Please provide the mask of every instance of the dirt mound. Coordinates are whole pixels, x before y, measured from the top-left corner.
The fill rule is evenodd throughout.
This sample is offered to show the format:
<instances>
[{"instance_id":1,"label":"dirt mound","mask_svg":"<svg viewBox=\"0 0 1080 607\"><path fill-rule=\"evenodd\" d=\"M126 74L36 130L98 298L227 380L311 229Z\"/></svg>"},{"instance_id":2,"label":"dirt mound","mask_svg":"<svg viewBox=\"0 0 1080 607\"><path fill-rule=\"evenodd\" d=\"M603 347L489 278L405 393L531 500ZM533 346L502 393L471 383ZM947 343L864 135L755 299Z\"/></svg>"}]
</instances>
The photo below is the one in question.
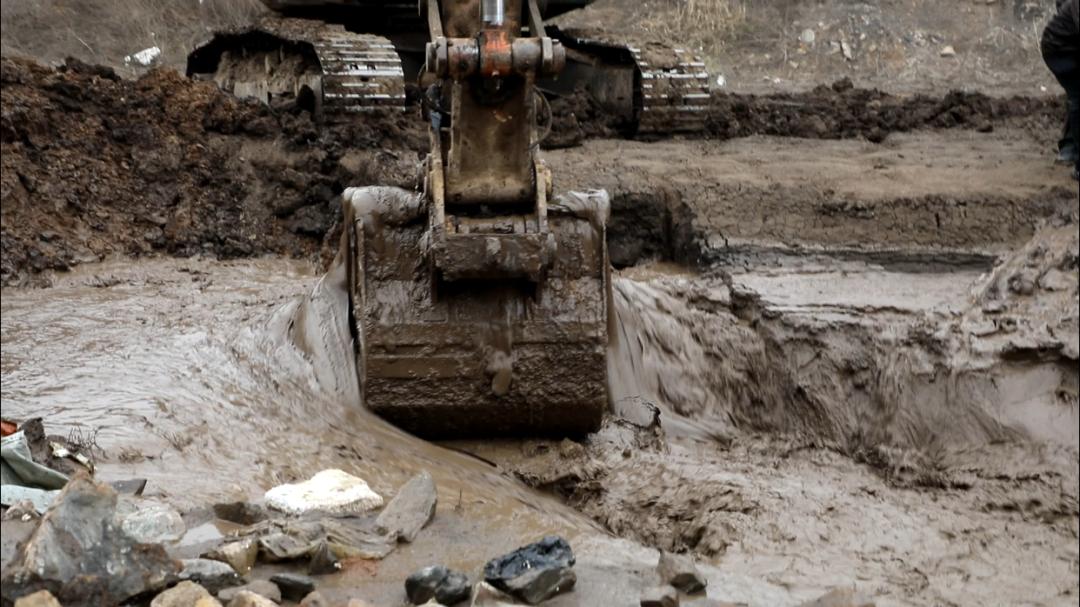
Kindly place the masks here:
<instances>
[{"instance_id":1,"label":"dirt mound","mask_svg":"<svg viewBox=\"0 0 1080 607\"><path fill-rule=\"evenodd\" d=\"M4 59L2 65L2 284L19 283L45 269L60 269L115 253L136 255L159 251L182 256L202 254L230 257L272 253L303 255L314 253L338 214L332 202L345 185L411 181L413 160L406 148L417 141L399 118L318 129L307 114L287 105L272 108L227 96L210 84L193 82L170 70L155 70L135 81L120 79L112 70L72 60L55 72L25 61Z\"/></svg>"},{"instance_id":2,"label":"dirt mound","mask_svg":"<svg viewBox=\"0 0 1080 607\"><path fill-rule=\"evenodd\" d=\"M819 86L808 92L761 94L715 93L708 109L703 130L679 135L688 138L728 139L756 135L771 135L821 139L863 138L880 143L890 134L921 129L959 128L988 132L1003 124L1016 124L1030 129L1051 132L1058 128L1064 109L1064 100L1054 97L991 97L978 92L951 91L941 97L924 95L898 96L875 89L856 88L849 79L842 79L829 86ZM598 106L586 92L580 92L554 101L552 107L555 114L551 135L544 145L550 148L570 147L588 138L609 137L626 131L626 127ZM662 138L656 134L644 134L642 138Z\"/></svg>"}]
</instances>

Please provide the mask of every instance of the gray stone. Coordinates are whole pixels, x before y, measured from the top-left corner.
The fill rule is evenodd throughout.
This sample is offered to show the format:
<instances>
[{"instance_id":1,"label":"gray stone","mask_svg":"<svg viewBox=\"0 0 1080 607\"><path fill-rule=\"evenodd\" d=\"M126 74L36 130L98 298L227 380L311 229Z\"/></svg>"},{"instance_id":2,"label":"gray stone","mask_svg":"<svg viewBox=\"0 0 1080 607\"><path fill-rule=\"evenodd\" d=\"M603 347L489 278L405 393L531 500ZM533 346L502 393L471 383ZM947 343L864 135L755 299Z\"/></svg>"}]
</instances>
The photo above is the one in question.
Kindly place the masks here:
<instances>
[{"instance_id":1,"label":"gray stone","mask_svg":"<svg viewBox=\"0 0 1080 607\"><path fill-rule=\"evenodd\" d=\"M124 531L139 543L159 543L179 541L187 530L179 512L168 504L138 499L126 498L119 501L118 512L122 513L121 524Z\"/></svg>"},{"instance_id":2,"label":"gray stone","mask_svg":"<svg viewBox=\"0 0 1080 607\"><path fill-rule=\"evenodd\" d=\"M422 528L428 524L435 514L437 502L437 488L430 474L426 470L404 484L376 519L377 530L387 535L393 536L399 541L408 543L413 541Z\"/></svg>"},{"instance_id":3,"label":"gray stone","mask_svg":"<svg viewBox=\"0 0 1080 607\"><path fill-rule=\"evenodd\" d=\"M277 603L253 592L246 591L242 591L230 600L227 607L278 607Z\"/></svg>"},{"instance_id":4,"label":"gray stone","mask_svg":"<svg viewBox=\"0 0 1080 607\"><path fill-rule=\"evenodd\" d=\"M679 598L678 591L673 587L668 585L649 588L643 591L640 600L640 607L679 607Z\"/></svg>"},{"instance_id":5,"label":"gray stone","mask_svg":"<svg viewBox=\"0 0 1080 607\"><path fill-rule=\"evenodd\" d=\"M658 573L662 582L669 584L682 591L691 594L703 591L707 585L707 581L700 573L696 567L693 557L689 555L661 552L657 567Z\"/></svg>"},{"instance_id":6,"label":"gray stone","mask_svg":"<svg viewBox=\"0 0 1080 607\"><path fill-rule=\"evenodd\" d=\"M496 588L530 604L536 604L560 593L571 590L576 582L576 576L571 569L575 562L571 548L564 538L549 535L538 542L520 548L509 554L493 559L486 564L484 570L484 580Z\"/></svg>"},{"instance_id":7,"label":"gray stone","mask_svg":"<svg viewBox=\"0 0 1080 607\"><path fill-rule=\"evenodd\" d=\"M331 549L328 542L324 540L320 542L315 549L311 552L308 570L309 574L316 575L335 573L341 569L341 564Z\"/></svg>"},{"instance_id":8,"label":"gray stone","mask_svg":"<svg viewBox=\"0 0 1080 607\"><path fill-rule=\"evenodd\" d=\"M124 495L141 496L148 481L144 478L129 479L113 481L109 485L120 494Z\"/></svg>"},{"instance_id":9,"label":"gray stone","mask_svg":"<svg viewBox=\"0 0 1080 607\"><path fill-rule=\"evenodd\" d=\"M181 559L182 569L179 575L179 579L197 582L211 592L216 593L225 588L242 584L243 580L231 566L220 561L209 559L198 558L194 559Z\"/></svg>"},{"instance_id":10,"label":"gray stone","mask_svg":"<svg viewBox=\"0 0 1080 607\"><path fill-rule=\"evenodd\" d=\"M267 562L276 562L294 560L307 557L311 550L310 542L299 539L291 535L279 532L273 532L258 538L259 552Z\"/></svg>"},{"instance_id":11,"label":"gray stone","mask_svg":"<svg viewBox=\"0 0 1080 607\"><path fill-rule=\"evenodd\" d=\"M189 581L183 581L175 586L157 595L150 603L150 607L206 607L221 607L219 602L211 596L209 592L199 584Z\"/></svg>"},{"instance_id":12,"label":"gray stone","mask_svg":"<svg viewBox=\"0 0 1080 607\"><path fill-rule=\"evenodd\" d=\"M405 582L406 595L412 605L421 605L433 599L447 605L453 605L469 598L471 590L468 578L463 574L437 565L425 567L408 576Z\"/></svg>"},{"instance_id":13,"label":"gray stone","mask_svg":"<svg viewBox=\"0 0 1080 607\"><path fill-rule=\"evenodd\" d=\"M117 493L107 485L95 482L78 474L61 492L54 503L4 572L0 593L6 603L41 589L47 589L65 605L85 605L89 596L98 604L118 604L136 595L160 589L179 572L178 564L170 559L161 545L139 544L124 532L116 515Z\"/></svg>"},{"instance_id":14,"label":"gray stone","mask_svg":"<svg viewBox=\"0 0 1080 607\"><path fill-rule=\"evenodd\" d=\"M281 592L283 598L287 600L298 601L300 600L315 590L315 581L311 578L305 575L292 573L280 573L272 576L270 580L277 585Z\"/></svg>"},{"instance_id":15,"label":"gray stone","mask_svg":"<svg viewBox=\"0 0 1080 607\"><path fill-rule=\"evenodd\" d=\"M15 600L14 607L62 607L58 600L47 590L42 590Z\"/></svg>"},{"instance_id":16,"label":"gray stone","mask_svg":"<svg viewBox=\"0 0 1080 607\"><path fill-rule=\"evenodd\" d=\"M254 593L275 602L280 602L282 598L280 590L276 584L267 580L255 580L244 585L227 588L222 590L217 593L218 598L223 602L228 603L242 592L249 592Z\"/></svg>"},{"instance_id":17,"label":"gray stone","mask_svg":"<svg viewBox=\"0 0 1080 607\"><path fill-rule=\"evenodd\" d=\"M224 544L202 555L206 558L223 562L229 565L240 575L247 575L254 568L259 551L259 545L256 538L247 538Z\"/></svg>"}]
</instances>

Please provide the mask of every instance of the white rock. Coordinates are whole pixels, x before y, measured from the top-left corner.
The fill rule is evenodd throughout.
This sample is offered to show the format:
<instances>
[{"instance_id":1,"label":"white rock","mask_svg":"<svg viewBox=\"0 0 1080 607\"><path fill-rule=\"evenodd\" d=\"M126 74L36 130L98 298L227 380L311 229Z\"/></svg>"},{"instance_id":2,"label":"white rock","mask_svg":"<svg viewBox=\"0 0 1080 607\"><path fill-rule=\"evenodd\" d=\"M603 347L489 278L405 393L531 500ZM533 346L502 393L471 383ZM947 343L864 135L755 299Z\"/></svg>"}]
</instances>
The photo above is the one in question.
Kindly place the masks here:
<instances>
[{"instance_id":1,"label":"white rock","mask_svg":"<svg viewBox=\"0 0 1080 607\"><path fill-rule=\"evenodd\" d=\"M803 30L799 37L800 41L805 44L810 45L814 44L816 37L816 32L812 29L808 28Z\"/></svg>"},{"instance_id":2,"label":"white rock","mask_svg":"<svg viewBox=\"0 0 1080 607\"><path fill-rule=\"evenodd\" d=\"M145 67L150 65L157 61L161 54L161 48L154 46L142 50L136 53L129 55L124 58L125 63L129 64L134 63Z\"/></svg>"},{"instance_id":3,"label":"white rock","mask_svg":"<svg viewBox=\"0 0 1080 607\"><path fill-rule=\"evenodd\" d=\"M940 52L940 57L952 57L956 55L956 51L953 46L945 46Z\"/></svg>"},{"instance_id":4,"label":"white rock","mask_svg":"<svg viewBox=\"0 0 1080 607\"><path fill-rule=\"evenodd\" d=\"M383 506L383 498L373 491L364 480L337 469L329 469L320 472L307 481L301 483L280 485L271 489L265 493L266 504L271 508L291 514L299 514L311 511L321 511L335 513L359 513L373 510Z\"/></svg>"}]
</instances>

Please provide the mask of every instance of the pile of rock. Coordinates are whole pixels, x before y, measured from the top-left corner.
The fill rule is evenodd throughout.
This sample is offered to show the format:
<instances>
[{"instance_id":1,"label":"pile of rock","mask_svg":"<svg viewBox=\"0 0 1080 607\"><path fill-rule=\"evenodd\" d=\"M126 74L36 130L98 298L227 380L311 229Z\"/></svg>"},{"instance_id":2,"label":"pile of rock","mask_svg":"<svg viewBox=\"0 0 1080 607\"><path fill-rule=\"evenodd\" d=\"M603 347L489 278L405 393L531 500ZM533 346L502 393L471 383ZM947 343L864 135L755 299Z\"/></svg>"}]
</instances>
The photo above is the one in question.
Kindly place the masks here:
<instances>
[{"instance_id":1,"label":"pile of rock","mask_svg":"<svg viewBox=\"0 0 1080 607\"><path fill-rule=\"evenodd\" d=\"M315 589L314 575L337 572L342 558L383 558L400 542L411 542L432 519L438 499L433 478L425 472L408 481L377 516L357 516L384 504L362 480L340 471L324 471L305 483L278 487L268 492L268 503L292 514L276 517L260 506L246 503L220 504L213 509L216 516L243 526L232 537L197 553L199 558L173 559L165 545L174 549L187 530L181 515L167 504L119 496L111 486L78 475L60 492L4 569L2 591L3 604L24 607L44 607L58 601L64 605L111 606L133 601L157 607L199 606L266 607L289 601L308 607L321 607L327 604ZM246 580L259 561L278 563L306 561L308 573L277 573L268 580Z\"/></svg>"},{"instance_id":2,"label":"pile of rock","mask_svg":"<svg viewBox=\"0 0 1080 607\"><path fill-rule=\"evenodd\" d=\"M539 604L561 593L571 591L576 583L576 575L572 568L576 560L566 539L556 536L548 536L537 542L519 548L510 553L493 559L486 564L483 571L483 580L473 587L465 574L438 565L426 567L409 576L405 583L406 594L411 604L430 606L452 606L471 598L472 607L498 607L522 602L531 605Z\"/></svg>"}]
</instances>

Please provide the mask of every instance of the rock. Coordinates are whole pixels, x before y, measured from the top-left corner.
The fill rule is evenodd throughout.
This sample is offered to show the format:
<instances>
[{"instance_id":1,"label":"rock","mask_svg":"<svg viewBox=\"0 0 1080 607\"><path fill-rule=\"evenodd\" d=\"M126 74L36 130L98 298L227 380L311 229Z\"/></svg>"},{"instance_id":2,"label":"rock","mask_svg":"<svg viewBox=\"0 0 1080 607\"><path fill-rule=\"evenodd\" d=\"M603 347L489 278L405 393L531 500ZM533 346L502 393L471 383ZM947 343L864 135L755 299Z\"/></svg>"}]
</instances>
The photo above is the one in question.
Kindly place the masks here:
<instances>
[{"instance_id":1,"label":"rock","mask_svg":"<svg viewBox=\"0 0 1080 607\"><path fill-rule=\"evenodd\" d=\"M485 582L480 582L474 586L470 602L470 607L514 607L516 601L509 595L500 591L489 584Z\"/></svg>"},{"instance_id":2,"label":"rock","mask_svg":"<svg viewBox=\"0 0 1080 607\"><path fill-rule=\"evenodd\" d=\"M213 509L214 515L220 519L235 523L242 525L251 525L260 522L269 518L265 508L258 505L240 501L241 502L233 502L214 504Z\"/></svg>"},{"instance_id":3,"label":"rock","mask_svg":"<svg viewBox=\"0 0 1080 607\"><path fill-rule=\"evenodd\" d=\"M1043 289L1049 291L1059 291L1063 292L1075 288L1075 281L1069 279L1069 275L1057 269L1049 269L1039 280L1038 285ZM1074 271L1073 276L1076 276Z\"/></svg>"},{"instance_id":4,"label":"rock","mask_svg":"<svg viewBox=\"0 0 1080 607\"><path fill-rule=\"evenodd\" d=\"M186 527L179 512L174 508L164 503L141 500L134 500L129 498L120 500L118 511L122 513L121 525L124 531L137 541L143 543L160 543L177 541L183 537L186 531Z\"/></svg>"},{"instance_id":5,"label":"rock","mask_svg":"<svg viewBox=\"0 0 1080 607\"><path fill-rule=\"evenodd\" d=\"M411 543L422 528L427 525L435 514L437 502L437 489L430 474L426 471L415 476L403 486L376 519L376 527L379 532L395 537L399 541Z\"/></svg>"},{"instance_id":6,"label":"rock","mask_svg":"<svg viewBox=\"0 0 1080 607\"><path fill-rule=\"evenodd\" d=\"M14 602L14 607L62 607L59 601L47 590L42 590L18 599Z\"/></svg>"},{"instance_id":7,"label":"rock","mask_svg":"<svg viewBox=\"0 0 1080 607\"><path fill-rule=\"evenodd\" d=\"M247 584L228 588L222 590L217 593L217 597L223 602L228 603L242 592L249 592L254 593L275 602L280 602L282 598L280 590L276 584L267 580L255 580Z\"/></svg>"},{"instance_id":8,"label":"rock","mask_svg":"<svg viewBox=\"0 0 1080 607\"><path fill-rule=\"evenodd\" d=\"M270 581L276 584L280 590L283 598L289 600L298 601L315 590L315 581L311 578L305 575L292 573L281 573L271 576Z\"/></svg>"},{"instance_id":9,"label":"rock","mask_svg":"<svg viewBox=\"0 0 1080 607\"><path fill-rule=\"evenodd\" d=\"M952 57L956 56L956 51L954 47L949 45L942 48L940 52L940 57Z\"/></svg>"},{"instance_id":10,"label":"rock","mask_svg":"<svg viewBox=\"0 0 1080 607\"><path fill-rule=\"evenodd\" d=\"M471 588L467 576L442 566L427 566L408 576L405 582L406 594L410 602L415 605L420 605L434 599L443 604L452 605L463 601L469 598Z\"/></svg>"},{"instance_id":11,"label":"rock","mask_svg":"<svg viewBox=\"0 0 1080 607\"><path fill-rule=\"evenodd\" d=\"M538 542L520 548L508 554L489 561L484 567L484 580L494 587L530 604L536 604L548 599L557 594L571 590L576 582L576 576L572 570L575 560L571 548L564 538L549 535Z\"/></svg>"},{"instance_id":12,"label":"rock","mask_svg":"<svg viewBox=\"0 0 1080 607\"><path fill-rule=\"evenodd\" d=\"M150 607L191 607L195 606L204 607L221 607L220 602L212 597L210 593L199 584L189 581L183 581L175 586L157 595L150 603Z\"/></svg>"},{"instance_id":13,"label":"rock","mask_svg":"<svg viewBox=\"0 0 1080 607\"><path fill-rule=\"evenodd\" d=\"M874 603L856 594L854 588L835 588L822 596L814 600L802 603L799 607L874 607Z\"/></svg>"},{"instance_id":14,"label":"rock","mask_svg":"<svg viewBox=\"0 0 1080 607\"><path fill-rule=\"evenodd\" d=\"M141 496L148 481L144 478L135 478L115 481L110 482L110 486L120 494L122 495Z\"/></svg>"},{"instance_id":15,"label":"rock","mask_svg":"<svg viewBox=\"0 0 1080 607\"><path fill-rule=\"evenodd\" d=\"M197 582L211 592L216 593L225 588L242 584L243 580L231 566L220 561L202 558L181 559L182 569L179 575L179 579Z\"/></svg>"},{"instance_id":16,"label":"rock","mask_svg":"<svg viewBox=\"0 0 1080 607\"><path fill-rule=\"evenodd\" d=\"M330 607L330 602L317 591L313 591L303 598L300 602L299 607Z\"/></svg>"},{"instance_id":17,"label":"rock","mask_svg":"<svg viewBox=\"0 0 1080 607\"><path fill-rule=\"evenodd\" d=\"M800 41L807 45L813 45L816 40L816 34L813 29L807 28L802 31L799 37Z\"/></svg>"},{"instance_id":18,"label":"rock","mask_svg":"<svg viewBox=\"0 0 1080 607\"><path fill-rule=\"evenodd\" d=\"M289 561L306 557L311 551L310 543L284 533L274 532L258 538L259 550L264 559L269 562Z\"/></svg>"},{"instance_id":19,"label":"rock","mask_svg":"<svg viewBox=\"0 0 1080 607\"><path fill-rule=\"evenodd\" d=\"M241 575L247 575L254 568L259 550L258 540L254 538L246 538L241 540L227 543L204 554L205 558L223 562L231 566L234 571Z\"/></svg>"},{"instance_id":20,"label":"rock","mask_svg":"<svg viewBox=\"0 0 1080 607\"><path fill-rule=\"evenodd\" d=\"M697 569L692 556L688 555L668 553L662 551L657 566L657 571L660 576L661 581L689 594L699 593L707 587L707 581Z\"/></svg>"},{"instance_id":21,"label":"rock","mask_svg":"<svg viewBox=\"0 0 1080 607\"><path fill-rule=\"evenodd\" d=\"M657 586L644 590L640 599L640 607L679 607L679 597L678 592L673 586Z\"/></svg>"},{"instance_id":22,"label":"rock","mask_svg":"<svg viewBox=\"0 0 1080 607\"><path fill-rule=\"evenodd\" d=\"M279 485L266 492L265 497L268 507L291 514L300 514L312 511L321 511L335 513L364 513L383 506L383 498L373 491L364 480L337 469L329 469L320 472L307 481L300 483Z\"/></svg>"},{"instance_id":23,"label":"rock","mask_svg":"<svg viewBox=\"0 0 1080 607\"><path fill-rule=\"evenodd\" d=\"M346 605L346 607L374 607L372 604L360 599L355 598L351 598Z\"/></svg>"},{"instance_id":24,"label":"rock","mask_svg":"<svg viewBox=\"0 0 1080 607\"><path fill-rule=\"evenodd\" d=\"M115 515L118 499L115 491L103 483L97 483L82 475L77 475L66 486L4 572L0 593L6 603L40 589L48 589L64 604L85 604L90 596L98 604L118 604L136 595L157 590L164 587L169 579L179 572L179 565L169 557L161 545L139 544L122 531L120 522Z\"/></svg>"},{"instance_id":25,"label":"rock","mask_svg":"<svg viewBox=\"0 0 1080 607\"><path fill-rule=\"evenodd\" d=\"M309 574L316 575L335 573L341 569L341 565L336 556L330 548L328 541L321 541L315 549L311 552L308 570Z\"/></svg>"},{"instance_id":26,"label":"rock","mask_svg":"<svg viewBox=\"0 0 1080 607\"><path fill-rule=\"evenodd\" d=\"M28 521L35 519L40 518L37 507L32 500L20 500L11 505L0 517L0 520L7 521L19 520Z\"/></svg>"},{"instance_id":27,"label":"rock","mask_svg":"<svg viewBox=\"0 0 1080 607\"><path fill-rule=\"evenodd\" d=\"M250 591L241 591L232 598L226 607L278 607L277 603L268 599L265 597Z\"/></svg>"}]
</instances>

